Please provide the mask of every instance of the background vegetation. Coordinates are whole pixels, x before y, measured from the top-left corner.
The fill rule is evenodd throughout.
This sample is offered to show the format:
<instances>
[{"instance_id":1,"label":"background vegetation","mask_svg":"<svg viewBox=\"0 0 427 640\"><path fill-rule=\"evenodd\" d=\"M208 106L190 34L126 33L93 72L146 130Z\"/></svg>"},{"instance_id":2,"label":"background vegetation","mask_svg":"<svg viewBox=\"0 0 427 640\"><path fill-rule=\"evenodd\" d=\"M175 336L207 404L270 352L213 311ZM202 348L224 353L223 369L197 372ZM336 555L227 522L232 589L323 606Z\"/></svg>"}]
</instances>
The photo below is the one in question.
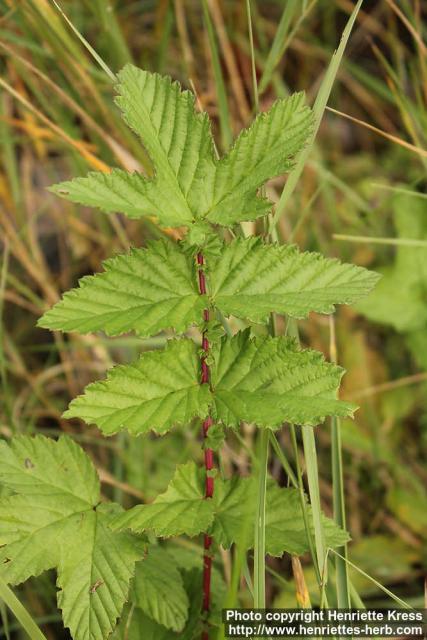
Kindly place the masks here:
<instances>
[{"instance_id":1,"label":"background vegetation","mask_svg":"<svg viewBox=\"0 0 427 640\"><path fill-rule=\"evenodd\" d=\"M384 272L379 289L356 309L339 309L334 324L314 314L299 325L303 343L336 358L347 370L342 397L361 404L355 420L341 423L347 521L353 540L349 548L353 586L367 606L384 606L391 603L381 584L413 606L423 606L427 527L427 418L425 397L427 377L427 192L427 88L426 7L422 0L365 0L350 38L316 142L295 192L287 203L278 228L282 240ZM90 380L101 377L113 362L128 361L165 340L165 335L151 340L55 335L34 326L38 317L82 276L100 270L102 260L132 245L140 246L162 232L153 224L137 222L72 205L48 193L45 187L60 180L113 166L150 171L147 156L117 115L110 79L50 0L0 0L0 124L1 328L0 367L1 382L0 431L7 438L16 433L70 434L83 444L96 461L105 494L130 505L137 500L149 500L166 487L177 463L201 454L198 432L175 431L162 439L103 438L98 431L61 419L62 411ZM113 2L109 0L64 0L60 5L74 26L115 73L127 60L147 69L169 74L197 92L199 103L212 117L219 149L224 149L253 115L251 54L246 1L154 0ZM277 97L303 88L311 105L354 3L349 0L251 0L256 67L262 110ZM320 601L315 575L308 556L299 567L288 558L269 560L268 601L276 606L295 606L307 598L306 587L313 603ZM48 574L27 583L16 592L48 638L65 637L56 608L54 577ZM331 425L316 428L322 505L329 515L332 505ZM255 434L248 428L242 438L224 447L223 466L247 472ZM287 429L279 437L290 464L295 467L292 444ZM3 607L1 638L17 629ZM226 580L230 580L230 557L226 552L217 560ZM281 462L272 454L270 472L285 483ZM271 183L268 196L278 201L284 181Z\"/></svg>"}]
</instances>

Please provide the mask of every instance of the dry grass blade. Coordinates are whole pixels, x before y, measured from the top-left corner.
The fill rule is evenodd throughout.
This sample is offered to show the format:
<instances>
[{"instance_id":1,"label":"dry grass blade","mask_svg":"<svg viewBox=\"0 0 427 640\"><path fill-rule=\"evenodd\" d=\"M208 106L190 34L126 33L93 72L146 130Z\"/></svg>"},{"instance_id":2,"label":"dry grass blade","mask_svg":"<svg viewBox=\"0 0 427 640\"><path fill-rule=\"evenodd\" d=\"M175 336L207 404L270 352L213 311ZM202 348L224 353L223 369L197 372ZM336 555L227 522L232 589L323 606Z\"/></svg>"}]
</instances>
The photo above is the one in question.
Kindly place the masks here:
<instances>
[{"instance_id":1,"label":"dry grass blade","mask_svg":"<svg viewBox=\"0 0 427 640\"><path fill-rule=\"evenodd\" d=\"M402 11L396 4L393 0L386 0L387 4L389 5L399 18L411 34L415 41L419 47L423 55L427 55L427 48L420 35Z\"/></svg>"},{"instance_id":2,"label":"dry grass blade","mask_svg":"<svg viewBox=\"0 0 427 640\"><path fill-rule=\"evenodd\" d=\"M217 33L222 50L232 89L234 93L241 120L245 125L248 121L251 113L246 97L241 77L229 39L226 29L220 6L217 0L208 0L208 4Z\"/></svg>"},{"instance_id":3,"label":"dry grass blade","mask_svg":"<svg viewBox=\"0 0 427 640\"><path fill-rule=\"evenodd\" d=\"M330 107L325 107L328 111L353 122L368 129L389 140L427 159L427 150L423 149L412 144L380 129L364 121Z\"/></svg>"},{"instance_id":4,"label":"dry grass blade","mask_svg":"<svg viewBox=\"0 0 427 640\"><path fill-rule=\"evenodd\" d=\"M108 172L111 170L109 166L86 149L86 143L72 139L69 135L37 109L24 97L4 80L0 77L0 85L24 106L38 117L44 124L58 135L65 142L79 152L82 157L88 162L90 166L101 171Z\"/></svg>"}]
</instances>

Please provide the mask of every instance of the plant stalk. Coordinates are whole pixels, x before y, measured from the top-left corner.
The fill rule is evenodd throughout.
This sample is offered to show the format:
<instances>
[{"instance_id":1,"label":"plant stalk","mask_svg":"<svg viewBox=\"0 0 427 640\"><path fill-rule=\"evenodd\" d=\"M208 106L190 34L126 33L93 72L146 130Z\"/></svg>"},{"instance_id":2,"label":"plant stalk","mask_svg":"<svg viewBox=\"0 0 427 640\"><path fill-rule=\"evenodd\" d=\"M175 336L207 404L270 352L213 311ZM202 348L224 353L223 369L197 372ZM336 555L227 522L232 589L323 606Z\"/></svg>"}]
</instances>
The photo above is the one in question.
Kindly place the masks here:
<instances>
[{"instance_id":1,"label":"plant stalk","mask_svg":"<svg viewBox=\"0 0 427 640\"><path fill-rule=\"evenodd\" d=\"M334 519L341 528L346 529L346 522L342 452L341 433L341 424L338 418L332 416L331 423L332 463L333 497L333 505ZM348 570L346 562L340 556L336 556L335 561L337 593L337 605L341 608L351 608ZM333 363L337 365L337 354L334 317L332 314L329 319L330 329L330 358ZM345 545L338 550L342 556L347 560L347 545Z\"/></svg>"},{"instance_id":2,"label":"plant stalk","mask_svg":"<svg viewBox=\"0 0 427 640\"><path fill-rule=\"evenodd\" d=\"M22 628L32 640L46 640L46 637L39 628L29 613L23 606L10 587L0 578L0 598L15 616Z\"/></svg>"},{"instance_id":3,"label":"plant stalk","mask_svg":"<svg viewBox=\"0 0 427 640\"><path fill-rule=\"evenodd\" d=\"M258 490L254 552L254 608L265 608L266 604L265 593L265 521L266 499L266 490L268 459L269 439L269 429L262 429L259 438L259 456L260 466L258 470Z\"/></svg>"},{"instance_id":4,"label":"plant stalk","mask_svg":"<svg viewBox=\"0 0 427 640\"><path fill-rule=\"evenodd\" d=\"M204 539L203 574L203 589L202 612L207 617L210 611L211 589L212 560L211 549L213 540L211 536L205 533ZM212 499L214 490L214 478L212 474L214 467L214 457L213 450L209 448L205 448L204 454L205 474L205 499ZM202 334L202 354L200 359L201 367L201 384L210 384L210 370L207 361L209 353L209 341L207 335L207 330L205 329ZM204 271L205 260L202 253L198 251L197 256L199 287L199 295L206 295L206 279ZM211 416L207 416L202 424L203 439L207 439L209 429L213 422ZM206 324L209 320L210 314L207 307L203 312L203 319ZM202 633L202 640L209 640L209 633L206 627Z\"/></svg>"}]
</instances>

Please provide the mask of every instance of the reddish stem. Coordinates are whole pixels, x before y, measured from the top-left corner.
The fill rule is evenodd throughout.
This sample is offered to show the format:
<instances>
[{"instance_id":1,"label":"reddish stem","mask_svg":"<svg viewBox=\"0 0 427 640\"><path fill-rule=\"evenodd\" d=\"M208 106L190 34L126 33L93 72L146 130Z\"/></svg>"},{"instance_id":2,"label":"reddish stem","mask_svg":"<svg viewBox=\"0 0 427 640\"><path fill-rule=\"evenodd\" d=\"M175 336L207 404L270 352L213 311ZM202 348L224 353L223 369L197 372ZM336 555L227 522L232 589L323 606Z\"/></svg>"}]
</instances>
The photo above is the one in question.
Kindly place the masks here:
<instances>
[{"instance_id":1,"label":"reddish stem","mask_svg":"<svg viewBox=\"0 0 427 640\"><path fill-rule=\"evenodd\" d=\"M212 540L211 536L205 534L204 539L203 580L203 594L202 611L207 615L210 610L210 601L212 560L211 551ZM214 467L213 449L205 448L205 499L212 498L214 490L214 478L209 475ZM207 363L207 359L209 352L209 341L205 330L202 335L202 349L203 353L201 357L201 384L210 384L210 371ZM197 255L199 286L199 291L201 295L206 295L206 281L205 274L203 270L204 262L203 254L199 252ZM208 436L208 431L213 422L209 415L203 422L202 429L204 438ZM203 318L205 322L209 322L209 309L205 308L203 312ZM210 636L206 628L202 634L202 640L208 640Z\"/></svg>"}]
</instances>

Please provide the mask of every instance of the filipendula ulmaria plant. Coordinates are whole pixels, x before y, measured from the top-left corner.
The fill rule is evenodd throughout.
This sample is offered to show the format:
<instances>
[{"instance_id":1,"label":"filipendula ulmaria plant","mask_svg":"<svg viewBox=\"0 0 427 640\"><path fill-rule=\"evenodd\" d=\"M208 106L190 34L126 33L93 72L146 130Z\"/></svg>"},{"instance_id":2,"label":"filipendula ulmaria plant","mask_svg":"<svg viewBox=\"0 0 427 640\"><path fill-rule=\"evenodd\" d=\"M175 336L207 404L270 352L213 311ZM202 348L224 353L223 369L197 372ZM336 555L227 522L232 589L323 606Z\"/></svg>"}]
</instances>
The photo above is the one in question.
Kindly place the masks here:
<instances>
[{"instance_id":1,"label":"filipendula ulmaria plant","mask_svg":"<svg viewBox=\"0 0 427 640\"><path fill-rule=\"evenodd\" d=\"M174 425L184 428L195 419L201 420L204 439L205 469L191 462L178 467L168 489L150 504L139 505L124 513L119 505L100 503L98 477L85 453L69 439L21 438L1 444L0 477L11 493L0 506L1 576L14 585L49 568L57 568L60 608L74 640L105 639L113 629L127 599L132 601L132 621L122 635L139 638L143 630L151 638L209 638L209 627L200 621L200 606L213 623L216 591L211 592L213 542L226 548L241 538L242 523L254 521L254 487L250 478L221 478L214 471L214 452L220 445L225 427L237 429L243 420L262 429L279 429L284 422L315 426L327 416L350 416L355 407L336 398L343 371L312 350L301 350L294 341L285 337L252 337L250 328L231 337L225 334L216 318L234 316L252 323L265 323L272 312L303 319L311 312L332 313L335 304L355 302L371 290L378 276L360 267L300 251L296 247L262 243L262 239L237 237L228 244L220 240L217 227L233 228L241 222L267 215L272 204L258 192L268 179L288 171L311 132L312 114L300 93L274 103L269 111L258 116L250 128L241 133L226 156L216 159L208 115L194 112L194 96L169 79L128 65L120 72L117 102L128 125L139 135L153 163L154 178L115 169L108 173L97 172L51 187L53 192L70 200L110 212L119 211L132 218L155 217L161 227L186 227L184 240L175 244L166 238L106 261L103 273L86 277L39 320L39 327L84 333L101 330L113 337L131 331L144 338L172 328L179 335L195 324L201 330L201 346L184 337L169 340L164 351L144 352L136 362L114 367L103 381L90 384L82 395L72 401L64 416L96 424L106 436L126 429L131 435L168 432ZM309 546L297 490L281 488L270 478L267 491L266 552L273 555L305 553ZM180 563L177 549L147 543L146 533L163 538L204 535L203 575L186 559ZM348 535L324 517L324 529L329 547L344 544ZM248 533L246 547L253 546L253 532Z\"/></svg>"}]
</instances>

